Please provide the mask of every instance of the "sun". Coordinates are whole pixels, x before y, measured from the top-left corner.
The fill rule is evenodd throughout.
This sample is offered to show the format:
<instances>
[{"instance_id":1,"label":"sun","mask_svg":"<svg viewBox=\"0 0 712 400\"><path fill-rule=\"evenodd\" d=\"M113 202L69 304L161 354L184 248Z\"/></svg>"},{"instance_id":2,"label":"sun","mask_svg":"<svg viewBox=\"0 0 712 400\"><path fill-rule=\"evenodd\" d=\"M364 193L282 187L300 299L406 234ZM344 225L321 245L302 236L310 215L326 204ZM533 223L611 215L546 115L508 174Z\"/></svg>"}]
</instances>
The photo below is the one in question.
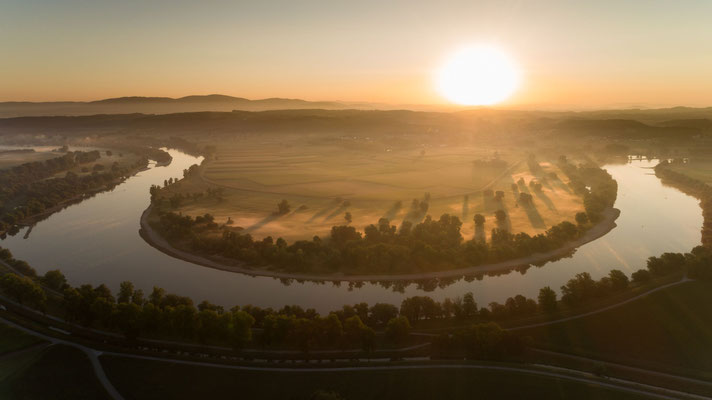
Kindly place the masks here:
<instances>
[{"instance_id":1,"label":"sun","mask_svg":"<svg viewBox=\"0 0 712 400\"><path fill-rule=\"evenodd\" d=\"M503 101L510 97L518 87L520 79L520 74L515 64L508 55L496 47L482 45L466 47L453 54L437 73L437 88L441 95L453 103L464 105L492 105Z\"/></svg>"}]
</instances>

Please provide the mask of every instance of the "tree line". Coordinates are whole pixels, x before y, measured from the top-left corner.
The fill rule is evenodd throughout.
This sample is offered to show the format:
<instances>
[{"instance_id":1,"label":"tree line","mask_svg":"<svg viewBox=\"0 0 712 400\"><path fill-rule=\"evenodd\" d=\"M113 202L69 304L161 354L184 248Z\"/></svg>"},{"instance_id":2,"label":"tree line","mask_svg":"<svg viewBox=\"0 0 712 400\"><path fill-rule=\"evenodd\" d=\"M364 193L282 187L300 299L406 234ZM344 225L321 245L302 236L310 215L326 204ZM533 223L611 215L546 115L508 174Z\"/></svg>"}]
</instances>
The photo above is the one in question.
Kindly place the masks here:
<instances>
[{"instance_id":1,"label":"tree line","mask_svg":"<svg viewBox=\"0 0 712 400\"><path fill-rule=\"evenodd\" d=\"M683 191L691 194L699 199L703 217L703 226L701 232L702 237L701 240L703 245L708 246L712 246L712 188L707 183L676 171L671 168L676 165L685 165L684 161L680 159L675 159L671 160L662 160L655 168L656 176L660 177L663 181L674 184Z\"/></svg>"},{"instance_id":2,"label":"tree line","mask_svg":"<svg viewBox=\"0 0 712 400\"><path fill-rule=\"evenodd\" d=\"M405 343L413 325L435 322L444 327L464 326L439 339L433 347L433 355L448 357L457 354L483 358L509 357L522 350L525 345L523 338L509 335L492 325L506 320L527 318L539 315L556 315L563 310L573 310L599 300L630 290L633 285L642 285L652 279L686 271L691 278L712 280L712 249L698 245L688 254L666 253L648 259L646 268L634 272L629 279L621 270L611 270L607 276L595 281L587 272L579 273L560 288L561 298L549 286L541 288L536 300L519 295L508 298L504 303L493 302L479 308L471 292L459 297L438 301L428 296L414 296L403 299L399 307L386 303L345 305L323 316L313 309L305 309L297 305L288 305L278 309L250 305L236 306L230 309L204 301L196 305L191 298L169 293L155 286L147 296L130 282L122 282L116 296L106 285L70 287L61 271L53 270L40 276L26 263L14 259L8 250L0 248L0 259L27 275L23 276L8 273L0 277L0 290L20 303L42 310L47 308L48 297L43 286L61 294L61 301L51 308L60 310L66 320L88 326L120 332L130 339L142 336L225 344L238 348L250 345L266 348L275 347L292 347L307 352L316 348L360 349L370 353L376 346L376 331L382 331L386 342L396 344ZM489 343L489 348L482 348L478 341Z\"/></svg>"},{"instance_id":3,"label":"tree line","mask_svg":"<svg viewBox=\"0 0 712 400\"><path fill-rule=\"evenodd\" d=\"M591 227L590 222L600 220L600 212L614 204L617 192L617 184L607 172L593 165L573 165L564 158L560 162L561 169L569 176L571 188L583 196L586 212L576 216L576 223L565 221L553 226L544 233L532 236L525 233L514 234L502 228L492 229L490 242L477 238L465 241L461 234L462 221L455 215L444 214L437 220L428 215L416 225L407 219L398 228L383 217L377 223L366 226L362 232L347 224L332 227L329 238L314 236L312 240L300 240L289 244L281 238L275 240L271 237L258 240L227 224L219 226L209 213L195 218L169 210L183 198L170 197L168 201L160 196L160 187L151 188L152 198L158 209L159 219L154 228L175 245L199 253L236 259L251 265L266 266L289 272L341 272L353 274L372 273L388 274L443 270L480 265L554 250L580 237ZM426 199L414 201L413 209L423 216L429 207ZM288 203L284 200L278 208L277 214L289 211ZM484 221L484 217L478 214L473 221L480 226ZM497 219L506 219L506 213L500 212ZM492 191L491 196L495 199L498 194Z\"/></svg>"},{"instance_id":4,"label":"tree line","mask_svg":"<svg viewBox=\"0 0 712 400\"><path fill-rule=\"evenodd\" d=\"M68 152L61 156L41 162L26 163L0 172L0 232L7 230L27 217L39 214L65 201L104 186L113 182L118 178L128 175L132 170L143 167L147 164L148 159L140 159L135 164L128 166L122 166L115 162L110 169L94 168L92 173L80 176L69 170L76 166L97 161L101 156L98 150L87 152ZM52 177L65 171L67 171L63 177Z\"/></svg>"}]
</instances>

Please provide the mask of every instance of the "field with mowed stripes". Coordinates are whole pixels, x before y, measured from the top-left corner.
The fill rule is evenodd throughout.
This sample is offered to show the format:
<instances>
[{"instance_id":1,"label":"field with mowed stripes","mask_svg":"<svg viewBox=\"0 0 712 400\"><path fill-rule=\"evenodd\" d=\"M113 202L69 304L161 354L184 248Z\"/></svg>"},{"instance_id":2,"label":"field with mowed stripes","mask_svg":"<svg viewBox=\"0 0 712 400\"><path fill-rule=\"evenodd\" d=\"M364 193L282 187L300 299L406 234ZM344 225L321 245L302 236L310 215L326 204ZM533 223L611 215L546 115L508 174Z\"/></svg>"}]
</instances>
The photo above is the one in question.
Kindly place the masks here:
<instances>
[{"instance_id":1,"label":"field with mowed stripes","mask_svg":"<svg viewBox=\"0 0 712 400\"><path fill-rule=\"evenodd\" d=\"M458 216L463 222L462 232L466 239L480 234L488 237L492 228L497 227L493 212L502 208L509 216L505 227L514 232L539 233L564 220L573 221L575 213L583 210L582 200L566 186L567 180L552 160L538 160L542 168L534 173L529 169L526 152L478 147L451 146L399 149L388 147L365 149L345 143L322 145L301 145L289 143L248 140L222 145L202 166L200 175L182 181L170 187L170 191L187 194L204 192L209 188L223 188L221 199L206 196L184 201L177 211L190 215L213 214L219 223L231 218L234 226L242 227L255 237L273 236L293 240L327 235L332 226L350 223L358 229L386 217L396 226L407 220L417 224L428 215L438 219L444 213ZM516 201L520 191L529 192L532 179L543 184L541 192L532 191L533 205L524 210ZM476 233L472 218L478 212L486 217L485 227ZM284 199L290 203L290 212L276 216L277 203ZM487 189L504 192L504 200L496 201L484 194ZM521 177L525 184L514 187ZM351 223L344 217L350 212Z\"/></svg>"}]
</instances>

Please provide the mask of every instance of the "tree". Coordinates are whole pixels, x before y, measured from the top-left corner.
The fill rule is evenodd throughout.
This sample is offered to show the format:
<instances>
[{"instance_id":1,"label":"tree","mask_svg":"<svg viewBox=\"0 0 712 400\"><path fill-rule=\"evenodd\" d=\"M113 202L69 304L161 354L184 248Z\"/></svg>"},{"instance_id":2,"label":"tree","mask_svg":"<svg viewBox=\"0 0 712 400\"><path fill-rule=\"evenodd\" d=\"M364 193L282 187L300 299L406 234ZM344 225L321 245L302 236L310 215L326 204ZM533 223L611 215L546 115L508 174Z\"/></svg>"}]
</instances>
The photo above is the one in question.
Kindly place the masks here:
<instances>
[{"instance_id":1,"label":"tree","mask_svg":"<svg viewBox=\"0 0 712 400\"><path fill-rule=\"evenodd\" d=\"M117 303L128 303L132 300L134 292L134 287L131 281L125 281L120 283L120 287L117 299Z\"/></svg>"},{"instance_id":2,"label":"tree","mask_svg":"<svg viewBox=\"0 0 712 400\"><path fill-rule=\"evenodd\" d=\"M245 344L251 340L252 327L256 321L250 314L239 310L232 313L232 328L230 336L230 341L233 347L237 349L243 348Z\"/></svg>"},{"instance_id":3,"label":"tree","mask_svg":"<svg viewBox=\"0 0 712 400\"><path fill-rule=\"evenodd\" d=\"M18 303L23 304L27 303L35 307L43 308L47 297L41 287L31 279L27 277L22 277L9 273L1 277L0 278L0 288L10 296L14 298Z\"/></svg>"},{"instance_id":4,"label":"tree","mask_svg":"<svg viewBox=\"0 0 712 400\"><path fill-rule=\"evenodd\" d=\"M141 317L142 309L137 304L125 302L119 303L116 308L116 314L114 317L115 324L127 339L134 339L138 337L140 333Z\"/></svg>"},{"instance_id":5,"label":"tree","mask_svg":"<svg viewBox=\"0 0 712 400\"><path fill-rule=\"evenodd\" d=\"M352 214L350 212L346 212L344 216L344 218L347 223L351 223L352 221Z\"/></svg>"},{"instance_id":6,"label":"tree","mask_svg":"<svg viewBox=\"0 0 712 400\"><path fill-rule=\"evenodd\" d=\"M384 303L377 303L370 307L370 319L373 324L379 326L385 326L391 319L395 318L398 314L398 309L395 305Z\"/></svg>"},{"instance_id":7,"label":"tree","mask_svg":"<svg viewBox=\"0 0 712 400\"><path fill-rule=\"evenodd\" d=\"M154 285L152 292L149 296L149 302L157 307L161 307L163 302L163 298L165 297L165 289L155 286Z\"/></svg>"},{"instance_id":8,"label":"tree","mask_svg":"<svg viewBox=\"0 0 712 400\"><path fill-rule=\"evenodd\" d=\"M622 291L628 288L629 284L629 279L621 270L614 269L609 272L609 276L611 285L611 289L615 291Z\"/></svg>"},{"instance_id":9,"label":"tree","mask_svg":"<svg viewBox=\"0 0 712 400\"><path fill-rule=\"evenodd\" d=\"M276 215L284 215L289 213L291 208L290 205L286 199L281 200L277 205L277 210Z\"/></svg>"},{"instance_id":10,"label":"tree","mask_svg":"<svg viewBox=\"0 0 712 400\"><path fill-rule=\"evenodd\" d=\"M541 310L548 313L552 313L556 311L558 307L557 299L557 295L555 291L548 286L547 286L540 289L538 297L538 303Z\"/></svg>"},{"instance_id":11,"label":"tree","mask_svg":"<svg viewBox=\"0 0 712 400\"><path fill-rule=\"evenodd\" d=\"M479 227L484 225L485 221L485 217L483 215L479 214L475 214L474 217L474 221L475 225Z\"/></svg>"},{"instance_id":12,"label":"tree","mask_svg":"<svg viewBox=\"0 0 712 400\"><path fill-rule=\"evenodd\" d=\"M476 315L477 311L477 305L474 299L472 292L467 292L463 297L462 307L465 318L470 318Z\"/></svg>"},{"instance_id":13,"label":"tree","mask_svg":"<svg viewBox=\"0 0 712 400\"><path fill-rule=\"evenodd\" d=\"M589 221L588 215L584 212L579 212L575 215L575 219L578 225L584 225L588 223Z\"/></svg>"},{"instance_id":14,"label":"tree","mask_svg":"<svg viewBox=\"0 0 712 400\"><path fill-rule=\"evenodd\" d=\"M502 222L506 221L507 216L506 212L500 209L495 212L495 216L497 221L501 223Z\"/></svg>"},{"instance_id":15,"label":"tree","mask_svg":"<svg viewBox=\"0 0 712 400\"><path fill-rule=\"evenodd\" d=\"M50 288L54 290L59 291L63 290L67 284L66 277L62 274L60 270L50 270L45 273L41 280L43 284Z\"/></svg>"},{"instance_id":16,"label":"tree","mask_svg":"<svg viewBox=\"0 0 712 400\"><path fill-rule=\"evenodd\" d=\"M640 269L632 273L632 278L633 282L635 282L639 284L642 283L649 281L651 278L651 272L645 269Z\"/></svg>"},{"instance_id":17,"label":"tree","mask_svg":"<svg viewBox=\"0 0 712 400\"><path fill-rule=\"evenodd\" d=\"M661 276L675 272L680 271L685 263L685 258L683 254L677 253L671 253L667 252L657 257L650 257L647 262L647 267L652 275Z\"/></svg>"},{"instance_id":18,"label":"tree","mask_svg":"<svg viewBox=\"0 0 712 400\"><path fill-rule=\"evenodd\" d=\"M519 192L519 203L523 204L524 205L531 205L533 202L533 197L531 194L523 192Z\"/></svg>"},{"instance_id":19,"label":"tree","mask_svg":"<svg viewBox=\"0 0 712 400\"><path fill-rule=\"evenodd\" d=\"M332 345L337 343L342 338L343 334L343 327L341 321L335 313L331 313L326 317L318 320L320 341L328 345Z\"/></svg>"},{"instance_id":20,"label":"tree","mask_svg":"<svg viewBox=\"0 0 712 400\"><path fill-rule=\"evenodd\" d=\"M595 281L593 280L588 272L577 273L575 278L570 279L567 284L561 287L562 293L562 300L568 304L574 306L579 305L589 300L595 296L597 286Z\"/></svg>"},{"instance_id":21,"label":"tree","mask_svg":"<svg viewBox=\"0 0 712 400\"><path fill-rule=\"evenodd\" d=\"M392 318L387 324L385 332L386 338L390 341L395 344L402 344L407 339L410 332L411 327L409 322L407 318L403 316L399 316L401 317Z\"/></svg>"},{"instance_id":22,"label":"tree","mask_svg":"<svg viewBox=\"0 0 712 400\"><path fill-rule=\"evenodd\" d=\"M372 328L367 327L357 315L354 315L343 322L344 333L349 343L360 343L361 347L364 352L369 353L373 348L375 344L375 333Z\"/></svg>"}]
</instances>

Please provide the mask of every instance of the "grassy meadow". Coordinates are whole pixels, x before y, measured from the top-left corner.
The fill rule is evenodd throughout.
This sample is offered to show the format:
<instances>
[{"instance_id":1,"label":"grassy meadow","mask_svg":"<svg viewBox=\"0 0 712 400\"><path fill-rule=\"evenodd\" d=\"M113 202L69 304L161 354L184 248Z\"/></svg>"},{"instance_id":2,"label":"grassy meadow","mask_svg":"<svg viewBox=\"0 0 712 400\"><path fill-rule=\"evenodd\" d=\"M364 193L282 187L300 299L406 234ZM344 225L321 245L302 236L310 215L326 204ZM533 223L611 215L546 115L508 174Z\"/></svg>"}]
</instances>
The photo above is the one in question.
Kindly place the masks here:
<instances>
[{"instance_id":1,"label":"grassy meadow","mask_svg":"<svg viewBox=\"0 0 712 400\"><path fill-rule=\"evenodd\" d=\"M198 398L218 398L225 393L231 393L240 398L281 399L310 399L315 392L322 391L336 393L340 398L349 400L366 399L521 399L524 392L527 399L641 399L647 397L634 395L592 385L565 380L512 372L460 369L433 369L411 370L324 372L320 373L244 371L174 364L161 362L102 356L102 363L109 378L126 398L136 399L147 398L191 399Z\"/></svg>"},{"instance_id":2,"label":"grassy meadow","mask_svg":"<svg viewBox=\"0 0 712 400\"><path fill-rule=\"evenodd\" d=\"M697 179L708 184L712 184L712 159L706 158L694 158L685 164L676 163L669 166L669 169L676 172L684 174L692 178Z\"/></svg>"},{"instance_id":3,"label":"grassy meadow","mask_svg":"<svg viewBox=\"0 0 712 400\"><path fill-rule=\"evenodd\" d=\"M684 375L689 374L712 379L712 316L708 306L712 300L712 283L694 281L664 289L651 295L617 308L583 318L521 331L523 335L529 335L539 344L560 351L577 353L600 359L614 360L624 364L665 371L670 370Z\"/></svg>"},{"instance_id":4,"label":"grassy meadow","mask_svg":"<svg viewBox=\"0 0 712 400\"><path fill-rule=\"evenodd\" d=\"M477 235L489 236L491 229L498 226L493 214L497 209L504 209L509 217L504 226L512 232L539 233L564 220L573 221L576 213L583 210L582 200L568 188L564 176L552 160L539 159L542 169L535 174L529 168L525 149L517 150L460 146L395 149L386 145L365 147L346 143L318 144L248 141L230 142L218 148L214 156L205 162L200 176L195 176L170 187L171 192L194 193L217 187L224 188L223 200L208 197L184 201L177 211L190 215L213 214L218 222L225 222L229 218L255 237L274 236L292 240L310 238L314 235L326 236L333 225L346 224L345 212L352 214L351 224L360 230L384 217L399 226L404 220L419 223L426 214L410 213L413 199L428 200L427 214L436 218L445 213L458 216L463 222L462 233L467 239ZM528 182L540 178L553 172L560 178L544 180L542 192L531 192L534 198L532 207L520 207L515 200L519 191L530 192ZM291 205L290 213L280 216L274 215L277 203L285 198ZM487 189L504 191L504 199L501 203L485 197L482 192ZM472 219L477 212L486 216L485 228L476 233ZM506 161L506 165L492 165L474 162L496 159ZM511 186L521 178L526 182L515 190Z\"/></svg>"}]
</instances>

